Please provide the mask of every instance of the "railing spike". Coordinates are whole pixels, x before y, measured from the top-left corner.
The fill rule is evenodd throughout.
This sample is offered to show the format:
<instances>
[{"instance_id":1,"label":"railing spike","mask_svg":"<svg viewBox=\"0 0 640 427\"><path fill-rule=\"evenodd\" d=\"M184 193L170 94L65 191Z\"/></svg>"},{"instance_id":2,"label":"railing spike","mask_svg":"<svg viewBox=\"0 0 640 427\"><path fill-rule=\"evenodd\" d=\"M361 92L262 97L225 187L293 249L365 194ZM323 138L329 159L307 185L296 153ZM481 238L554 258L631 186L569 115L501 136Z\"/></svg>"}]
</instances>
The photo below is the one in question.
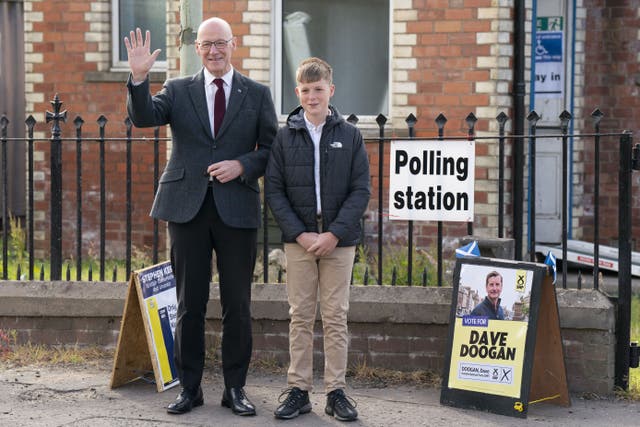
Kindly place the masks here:
<instances>
[{"instance_id":1,"label":"railing spike","mask_svg":"<svg viewBox=\"0 0 640 427\"><path fill-rule=\"evenodd\" d=\"M533 110L527 115L527 119L530 123L530 125L534 125L539 121L541 117L539 116L535 110Z\"/></svg>"},{"instance_id":2,"label":"railing spike","mask_svg":"<svg viewBox=\"0 0 640 427\"><path fill-rule=\"evenodd\" d=\"M76 129L80 129L84 123L84 120L80 117L82 116L76 116L76 117L73 122L76 128Z\"/></svg>"},{"instance_id":3,"label":"railing spike","mask_svg":"<svg viewBox=\"0 0 640 427\"><path fill-rule=\"evenodd\" d=\"M559 116L559 117L561 121L561 130L564 135L568 132L568 126L570 119L571 121L572 115L566 110L564 110Z\"/></svg>"},{"instance_id":4,"label":"railing spike","mask_svg":"<svg viewBox=\"0 0 640 427\"><path fill-rule=\"evenodd\" d=\"M474 112L470 112L465 119L465 121L467 125L470 129L473 129L478 120L476 116L472 113Z\"/></svg>"},{"instance_id":5,"label":"railing spike","mask_svg":"<svg viewBox=\"0 0 640 427\"><path fill-rule=\"evenodd\" d=\"M504 125L509 119L508 115L506 113L502 112L497 115L496 118L496 119L500 125Z\"/></svg>"},{"instance_id":6,"label":"railing spike","mask_svg":"<svg viewBox=\"0 0 640 427\"><path fill-rule=\"evenodd\" d=\"M442 113L441 113L436 117L435 122L439 129L443 129L446 123L447 123L447 119L445 115Z\"/></svg>"},{"instance_id":7,"label":"railing spike","mask_svg":"<svg viewBox=\"0 0 640 427\"><path fill-rule=\"evenodd\" d=\"M29 115L25 121L25 123L29 128L33 128L35 126L36 122L35 117L34 119L33 115Z\"/></svg>"},{"instance_id":8,"label":"railing spike","mask_svg":"<svg viewBox=\"0 0 640 427\"><path fill-rule=\"evenodd\" d=\"M604 113L598 108L596 108L591 114L592 119L593 117L594 126L597 126L600 122L604 116Z\"/></svg>"}]
</instances>

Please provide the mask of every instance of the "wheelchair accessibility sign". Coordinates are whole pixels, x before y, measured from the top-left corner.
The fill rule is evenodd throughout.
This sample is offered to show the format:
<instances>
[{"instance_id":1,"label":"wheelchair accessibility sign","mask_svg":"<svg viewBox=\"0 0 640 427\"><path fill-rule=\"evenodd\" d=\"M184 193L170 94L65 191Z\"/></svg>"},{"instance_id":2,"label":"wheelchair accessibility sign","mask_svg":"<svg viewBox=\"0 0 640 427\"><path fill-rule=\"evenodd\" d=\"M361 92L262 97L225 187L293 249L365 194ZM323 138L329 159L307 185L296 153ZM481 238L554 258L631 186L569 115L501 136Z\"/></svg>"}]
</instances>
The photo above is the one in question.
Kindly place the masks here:
<instances>
[{"instance_id":1,"label":"wheelchair accessibility sign","mask_svg":"<svg viewBox=\"0 0 640 427\"><path fill-rule=\"evenodd\" d=\"M537 63L544 62L562 62L562 50L563 32L540 32L536 33L536 38L535 55Z\"/></svg>"},{"instance_id":2,"label":"wheelchair accessibility sign","mask_svg":"<svg viewBox=\"0 0 640 427\"><path fill-rule=\"evenodd\" d=\"M541 31L536 33L534 50L535 64L535 92L538 97L547 98L561 98L563 94L565 71L564 73L563 52L563 31Z\"/></svg>"}]
</instances>

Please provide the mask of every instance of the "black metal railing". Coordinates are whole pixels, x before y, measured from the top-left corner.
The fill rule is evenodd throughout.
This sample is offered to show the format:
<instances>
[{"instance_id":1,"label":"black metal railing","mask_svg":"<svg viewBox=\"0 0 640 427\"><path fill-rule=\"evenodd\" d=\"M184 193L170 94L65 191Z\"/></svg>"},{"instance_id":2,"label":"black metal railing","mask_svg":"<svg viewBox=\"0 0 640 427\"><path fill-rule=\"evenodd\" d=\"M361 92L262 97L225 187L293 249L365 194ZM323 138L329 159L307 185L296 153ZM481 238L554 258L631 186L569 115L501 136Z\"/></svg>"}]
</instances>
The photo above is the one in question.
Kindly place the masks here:
<instances>
[{"instance_id":1,"label":"black metal railing","mask_svg":"<svg viewBox=\"0 0 640 427\"><path fill-rule=\"evenodd\" d=\"M76 212L74 261L76 265L76 280L81 280L83 256L83 143L97 143L99 155L99 231L98 280L105 280L106 240L106 145L124 142L126 148L124 162L126 175L124 192L125 206L125 270L128 278L132 267L132 146L141 144L153 146L153 192L157 190L160 167L160 143L169 141L159 136L159 129L155 129L153 138L133 137L133 126L129 119L125 119L126 137L106 138L107 117L98 117L98 137L89 138L83 137L84 119L75 117L75 138L63 138L60 126L67 118L67 111L61 111L62 103L57 95L52 99L53 112L46 113L46 121L51 124L51 138L34 138L35 119L30 115L25 122L27 133L27 205L26 232L27 238L28 280L35 278L34 245L34 141L50 141L49 189L50 217L49 244L50 271L48 276L52 280L61 280L64 260L62 238L71 234L63 230L62 193L62 145L72 141L76 144L75 157L75 208ZM478 119L471 113L465 119L467 130L465 135L444 135L448 119L443 113L434 118L438 136L419 139L443 141L462 138L474 140L479 144L498 143L497 220L496 237L505 237L505 145L508 140L529 140L530 194L535 194L536 140L543 138L559 138L562 142L562 259L567 259L569 177L567 169L569 161L568 144L569 139L593 140L595 152L594 161L594 253L593 286L598 289L600 227L599 193L600 157L600 139L616 137L626 141L632 139L629 132L604 133L600 132L601 110L596 110L592 113L594 133L568 134L568 125L572 116L566 111L560 115L560 133L540 135L535 131L540 117L534 110L527 116L529 131L527 135L507 135L506 128L509 118L503 111L496 118L498 129L497 135L477 135L475 130ZM386 136L387 118L381 114L376 119L379 136L365 138L366 143L377 145L377 199L377 231L373 237L378 241L375 250L377 267L375 272L366 271L365 285L372 275L378 285L383 285L385 219L387 215L384 204L385 188L385 146L392 141L416 139L415 128L418 120L412 113L405 119L408 137ZM8 119L4 115L0 120L2 156L2 222L3 226L2 279L8 279L8 183L6 159L7 143L23 140L7 137ZM529 203L529 232L525 243L522 236L512 235L516 247L525 245L531 261L536 261L535 223L536 203ZM437 286L444 285L444 222L437 221L437 237L431 240L436 247ZM406 221L407 238L406 249L407 284L412 287L414 276L414 221ZM263 230L263 278L265 283L269 281L269 240L269 230L266 225ZM159 232L158 221L154 219L151 253L152 262L159 262ZM631 214L625 211L626 204L621 199L620 214L626 225ZM567 287L567 263L563 263L561 285ZM266 208L262 211L265 225L271 221ZM473 221L467 224L467 235L473 235ZM352 114L347 120L354 125L358 123L358 118ZM628 174L619 178L630 180L631 163ZM426 285L425 274L422 270L422 285ZM631 147L626 157L632 159ZM628 230L618 235L631 235Z\"/></svg>"},{"instance_id":2,"label":"black metal railing","mask_svg":"<svg viewBox=\"0 0 640 427\"><path fill-rule=\"evenodd\" d=\"M75 233L75 248L76 280L80 281L84 256L83 239L83 210L86 199L83 193L83 143L97 143L99 152L99 281L105 281L106 241L106 147L114 143L125 144L125 224L125 274L129 277L132 267L132 146L142 145L153 152L153 194L157 190L160 167L160 144L169 141L155 128L153 138L133 136L132 122L125 120L126 137L106 138L107 117L101 116L97 119L99 137L83 137L84 120L79 116L73 121L76 137L64 138L59 124L66 122L67 112L61 111L62 103L57 94L52 101L53 112L46 112L46 122L51 124L51 138L34 138L36 120L30 115L25 121L27 136L23 138L11 138L7 135L9 120L5 115L0 118L0 144L2 187L2 280L8 280L9 246L9 228L7 147L9 143L26 142L27 182L26 250L28 263L25 278L35 281L36 271L34 252L34 171L34 142L50 142L50 162L48 171L50 213L49 239L50 280L61 280L64 261L62 240ZM567 260L567 241L569 234L569 141L579 139L586 143L593 142L594 156L594 226L593 287L598 290L600 262L600 150L602 138L618 140L620 151L618 209L619 262L618 283L618 320L622 325L623 336L618 336L619 354L626 354L628 371L628 351L631 292L631 260L632 170L640 170L640 144L633 145L631 131L602 133L599 125L604 114L599 109L592 112L593 132L568 134L571 115L565 111L560 116L559 133L540 135L536 132L540 116L533 110L527 117L529 128L528 135L507 135L506 128L509 117L502 111L496 118L499 132L476 134L476 117L470 113L465 119L467 134L455 136L444 135L448 118L442 113L436 117L437 136L419 139L443 141L458 139L476 140L476 144L498 144L498 177L495 190L498 195L496 238L505 237L505 168L505 144L510 140L514 145L530 142L527 157L530 176L530 200L536 196L536 141L542 138L560 139L562 144L562 259ZM385 146L392 141L416 139L415 130L418 119L410 114L406 119L407 137L386 134L387 118L381 114L376 117L378 136L365 138L373 156L377 147L377 187L372 194L377 194L377 219L375 236L367 236L365 245L376 239L377 268L373 273L366 268L362 283L367 286L372 275L377 285L396 285L399 266L393 266L390 283L384 283L384 220L386 215L384 207ZM63 144L75 142L75 206L76 216L75 231L63 230L63 189L67 182L63 183ZM536 260L535 202L528 203L530 232L525 243L521 232L523 224L513 224L515 248L527 248L531 262ZM437 235L433 242L436 247L437 286L444 285L444 223L440 220L437 224ZM412 287L414 275L414 221L406 221L407 285ZM263 217L263 280L269 282L269 215L264 202ZM160 247L158 220L153 220L151 262L158 263ZM624 383L624 362L616 369L617 385ZM567 262L563 262L560 284L567 288ZM422 286L427 286L427 272L424 268L420 273ZM70 280L71 261L67 261L65 279ZM45 280L44 266L40 265L38 280ZM468 222L466 234L473 235L473 222ZM358 124L358 118L353 114L347 119L354 124ZM18 266L15 279L21 279L22 266ZM90 264L87 280L93 280L93 272ZM278 281L282 281L282 271L278 271ZM116 280L115 268L111 279Z\"/></svg>"}]
</instances>

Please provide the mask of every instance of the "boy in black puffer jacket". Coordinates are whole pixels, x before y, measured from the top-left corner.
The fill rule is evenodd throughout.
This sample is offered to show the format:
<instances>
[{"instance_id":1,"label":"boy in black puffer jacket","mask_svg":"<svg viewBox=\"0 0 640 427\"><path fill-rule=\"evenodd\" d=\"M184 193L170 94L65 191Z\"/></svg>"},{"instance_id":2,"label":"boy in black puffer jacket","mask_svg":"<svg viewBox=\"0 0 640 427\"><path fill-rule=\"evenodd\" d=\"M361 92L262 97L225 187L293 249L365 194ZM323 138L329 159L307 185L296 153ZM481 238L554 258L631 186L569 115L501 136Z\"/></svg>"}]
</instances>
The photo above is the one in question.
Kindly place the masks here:
<instances>
[{"instance_id":1,"label":"boy in black puffer jacket","mask_svg":"<svg viewBox=\"0 0 640 427\"><path fill-rule=\"evenodd\" d=\"M362 137L358 129L344 120L336 108L330 105L329 101L335 90L331 66L319 58L309 58L301 63L296 74L297 86L295 90L301 105L288 116L287 123L278 132L270 153L270 158L265 175L265 191L270 208L282 232L287 262L287 291L291 317L289 337L290 361L287 377L288 388L282 395L285 399L275 412L276 418L290 419L312 410L308 395L313 386L313 332L319 295L324 337L324 380L327 396L326 413L342 421L355 420L358 415L353 400L345 395L348 341L347 318L349 303L349 285L355 252L361 233L361 218L369 202L370 192L369 164Z\"/></svg>"}]
</instances>

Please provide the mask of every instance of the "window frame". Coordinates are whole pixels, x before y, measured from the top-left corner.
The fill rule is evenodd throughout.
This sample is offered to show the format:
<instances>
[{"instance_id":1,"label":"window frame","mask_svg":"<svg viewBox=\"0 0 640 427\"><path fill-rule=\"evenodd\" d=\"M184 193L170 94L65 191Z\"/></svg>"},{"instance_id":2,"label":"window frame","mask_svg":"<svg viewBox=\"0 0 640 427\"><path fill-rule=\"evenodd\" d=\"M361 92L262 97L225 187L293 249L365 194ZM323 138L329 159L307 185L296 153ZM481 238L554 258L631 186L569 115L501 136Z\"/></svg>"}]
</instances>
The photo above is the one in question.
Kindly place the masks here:
<instances>
[{"instance_id":1,"label":"window frame","mask_svg":"<svg viewBox=\"0 0 640 427\"><path fill-rule=\"evenodd\" d=\"M111 0L111 71L129 71L129 66L127 61L120 61L120 55L121 49L125 49L124 41L121 38L119 31L119 17L120 1L126 1L124 0ZM166 72L168 68L168 60L156 60L150 71L153 72ZM166 52L166 39L160 48ZM165 15L165 17L165 27L167 24Z\"/></svg>"},{"instance_id":2,"label":"window frame","mask_svg":"<svg viewBox=\"0 0 640 427\"><path fill-rule=\"evenodd\" d=\"M271 76L273 92L272 95L277 113L281 121L285 119L287 115L286 113L281 113L283 96L282 77L283 56L282 45L283 30L282 29L283 22L282 11L282 0L273 0L272 5L272 16L273 34L271 46L272 55L271 70ZM388 0L389 14L388 37L389 41L388 68L387 118L390 118L392 114L393 98L393 50L394 46L393 29L393 0ZM370 126L370 125L377 126L376 119L377 115L358 115L359 124Z\"/></svg>"}]
</instances>

